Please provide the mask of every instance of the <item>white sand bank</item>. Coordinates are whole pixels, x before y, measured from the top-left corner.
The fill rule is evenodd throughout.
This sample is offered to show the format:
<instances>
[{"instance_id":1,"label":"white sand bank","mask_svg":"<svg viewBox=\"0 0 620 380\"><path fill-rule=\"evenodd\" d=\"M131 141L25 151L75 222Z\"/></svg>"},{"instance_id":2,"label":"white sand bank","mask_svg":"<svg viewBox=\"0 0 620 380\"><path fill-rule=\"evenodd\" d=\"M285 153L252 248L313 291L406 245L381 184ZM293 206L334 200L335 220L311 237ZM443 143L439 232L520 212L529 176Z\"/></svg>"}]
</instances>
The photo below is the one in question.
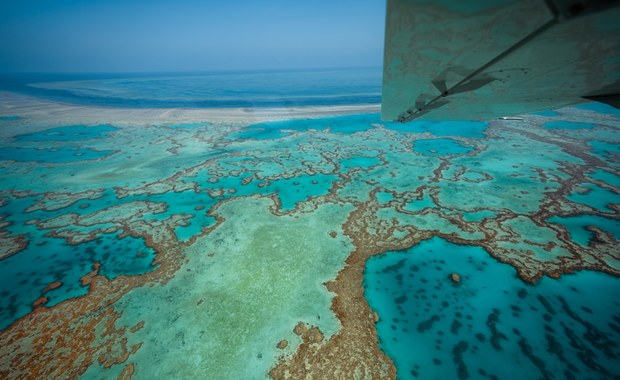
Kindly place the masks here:
<instances>
[{"instance_id":1,"label":"white sand bank","mask_svg":"<svg viewBox=\"0 0 620 380\"><path fill-rule=\"evenodd\" d=\"M9 92L0 92L0 116L17 116L25 118L31 121L53 121L58 120L91 123L120 123L134 122L138 124L145 124L154 123L158 124L208 121L215 122L255 122L299 118L311 118L361 113L373 113L380 112L380 105L319 106L286 108L127 108L88 106L60 103Z\"/></svg>"}]
</instances>

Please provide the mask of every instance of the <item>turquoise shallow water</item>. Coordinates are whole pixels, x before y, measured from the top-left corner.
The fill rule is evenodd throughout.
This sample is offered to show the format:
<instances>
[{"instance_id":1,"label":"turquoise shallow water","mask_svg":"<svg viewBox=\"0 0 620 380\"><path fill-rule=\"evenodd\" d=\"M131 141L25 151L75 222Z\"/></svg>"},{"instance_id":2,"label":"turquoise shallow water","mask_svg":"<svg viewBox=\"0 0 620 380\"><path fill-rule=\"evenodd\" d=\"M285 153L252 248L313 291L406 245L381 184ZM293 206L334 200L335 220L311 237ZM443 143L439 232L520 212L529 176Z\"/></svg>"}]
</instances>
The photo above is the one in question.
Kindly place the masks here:
<instances>
[{"instance_id":1,"label":"turquoise shallow water","mask_svg":"<svg viewBox=\"0 0 620 380\"><path fill-rule=\"evenodd\" d=\"M472 212L464 214L463 213L463 218L468 221L481 221L485 219L486 218L492 218L496 215L494 212L486 210L481 210L483 211Z\"/></svg>"},{"instance_id":2,"label":"turquoise shallow water","mask_svg":"<svg viewBox=\"0 0 620 380\"><path fill-rule=\"evenodd\" d=\"M593 184L582 184L583 192L575 192L566 197L571 201L585 204L595 209L608 213L614 213L610 206L618 201L618 194L612 191L603 188Z\"/></svg>"},{"instance_id":3,"label":"turquoise shallow water","mask_svg":"<svg viewBox=\"0 0 620 380\"><path fill-rule=\"evenodd\" d=\"M560 115L558 112L551 110L544 110L546 111L541 111L533 113L533 114L542 116L551 117L559 116Z\"/></svg>"},{"instance_id":4,"label":"turquoise shallow water","mask_svg":"<svg viewBox=\"0 0 620 380\"><path fill-rule=\"evenodd\" d=\"M18 116L8 115L4 115L0 116L0 121L11 121L18 120L19 118Z\"/></svg>"},{"instance_id":5,"label":"turquoise shallow water","mask_svg":"<svg viewBox=\"0 0 620 380\"><path fill-rule=\"evenodd\" d=\"M599 170L594 172L590 175L591 178L599 180L607 183L613 186L620 187L620 175L611 173L603 170Z\"/></svg>"},{"instance_id":6,"label":"turquoise shallow water","mask_svg":"<svg viewBox=\"0 0 620 380\"><path fill-rule=\"evenodd\" d=\"M52 306L70 298L81 296L87 293L88 289L80 285L80 278L93 270L92 263L101 263L100 273L110 279L123 275L131 275L144 273L153 269L154 250L146 246L143 239L128 237L118 238L116 233L101 234L94 240L77 245L70 245L64 240L46 235L49 231L39 229L26 222L34 218L46 219L61 215L71 210L81 213L102 209L112 204L110 198L103 197L96 200L81 201L68 208L55 211L35 211L27 213L22 212L33 204L34 196L18 199L14 199L0 208L0 215L4 216L12 223L4 229L17 234L25 234L30 241L25 250L16 255L0 260L0 295L5 301L0 306L0 329L5 328L17 319L31 311L31 303L43 294L42 290L51 283L57 281L63 282L61 286L44 294L50 301L45 305ZM85 233L93 228L84 227L79 230Z\"/></svg>"},{"instance_id":7,"label":"turquoise shallow water","mask_svg":"<svg viewBox=\"0 0 620 380\"><path fill-rule=\"evenodd\" d=\"M455 245L434 237L405 251L387 253L369 260L365 272L365 294L371 307L379 313L381 319L377 326L381 347L395 362L400 379L492 378L498 379L549 378L582 379L587 378L611 378L620 372L620 298L620 280L601 273L583 272L556 280L546 278L535 285L526 285L517 277L513 267L496 262L481 248ZM450 273L459 273L460 283L452 282Z\"/></svg>"},{"instance_id":8,"label":"turquoise shallow water","mask_svg":"<svg viewBox=\"0 0 620 380\"><path fill-rule=\"evenodd\" d=\"M185 123L167 124L163 125L166 127L176 129L181 129L190 128L188 129L194 128L198 128L205 127L209 125L209 123L201 122L197 122L195 123Z\"/></svg>"},{"instance_id":9,"label":"turquoise shallow water","mask_svg":"<svg viewBox=\"0 0 620 380\"><path fill-rule=\"evenodd\" d=\"M348 171L352 169L365 169L371 167L371 166L380 164L381 161L376 157L360 156L356 156L340 161L341 169L344 171Z\"/></svg>"},{"instance_id":10,"label":"turquoise shallow water","mask_svg":"<svg viewBox=\"0 0 620 380\"><path fill-rule=\"evenodd\" d=\"M293 132L305 131L313 129L318 130L325 130L329 128L332 133L350 134L368 130L375 124L381 124L386 128L394 131L412 133L422 133L427 132L437 136L458 136L470 138L485 138L484 132L487 127L487 123L471 121L415 121L408 123L386 122L381 120L380 115L376 114L360 114L335 117L308 119L298 119L252 124L242 131L228 137L232 139L255 139L260 140L280 138L289 135Z\"/></svg>"},{"instance_id":11,"label":"turquoise shallow water","mask_svg":"<svg viewBox=\"0 0 620 380\"><path fill-rule=\"evenodd\" d=\"M587 246L589 241L593 237L593 233L586 228L589 226L594 226L599 228L615 237L616 239L620 239L620 221L596 215L579 215L580 216L557 217L559 216L553 217L548 220L553 223L557 223L566 227L571 235L571 239L584 246Z\"/></svg>"},{"instance_id":12,"label":"turquoise shallow water","mask_svg":"<svg viewBox=\"0 0 620 380\"><path fill-rule=\"evenodd\" d=\"M433 201L430 197L426 196L425 196L420 199L413 199L412 201L408 202L404 205L403 209L407 211L420 211L427 208L436 207L435 203Z\"/></svg>"},{"instance_id":13,"label":"turquoise shallow water","mask_svg":"<svg viewBox=\"0 0 620 380\"><path fill-rule=\"evenodd\" d=\"M154 251L144 245L144 240L127 237L119 240L115 234L101 235L97 240L77 246L71 246L59 239L48 239L42 238L19 254L0 261L0 294L4 301L0 310L0 329L4 329L13 321L31 311L31 303L41 295L44 288L52 282L59 281L64 284L59 288L46 292L45 296L50 300L45 305L51 307L67 299L82 296L88 292L88 288L80 286L80 278L93 270L92 263L101 262L100 273L110 279L122 275L132 275L144 273L153 269L152 263L154 256Z\"/></svg>"},{"instance_id":14,"label":"turquoise shallow water","mask_svg":"<svg viewBox=\"0 0 620 380\"><path fill-rule=\"evenodd\" d=\"M24 143L50 143L43 145L39 145L33 148L28 148L20 146L0 146L0 160L7 160L25 162L58 163L67 163L86 160L96 160L115 153L115 150L98 150L91 147L86 147L75 144L82 141L103 139L119 129L110 125L96 125L92 126L80 125L72 125L46 129L38 132L17 135L12 138L13 142Z\"/></svg>"},{"instance_id":15,"label":"turquoise shallow water","mask_svg":"<svg viewBox=\"0 0 620 380\"><path fill-rule=\"evenodd\" d=\"M592 147L595 154L605 157L612 158L614 154L620 154L620 144L611 143L598 141L593 141L589 143Z\"/></svg>"},{"instance_id":16,"label":"turquoise shallow water","mask_svg":"<svg viewBox=\"0 0 620 380\"><path fill-rule=\"evenodd\" d=\"M585 104L576 105L575 108L591 111L604 114L615 115L620 116L620 110L614 107L604 103L595 102L583 103Z\"/></svg>"},{"instance_id":17,"label":"turquoise shallow water","mask_svg":"<svg viewBox=\"0 0 620 380\"><path fill-rule=\"evenodd\" d=\"M298 119L259 123L250 125L241 132L229 136L229 139L249 139L262 140L280 138L289 135L294 132L313 130L325 130L329 128L334 133L350 134L367 130L372 128L372 123L381 123L379 115L375 114L361 114L359 115L352 115L335 117L308 119Z\"/></svg>"},{"instance_id":18,"label":"turquoise shallow water","mask_svg":"<svg viewBox=\"0 0 620 380\"><path fill-rule=\"evenodd\" d=\"M80 285L80 278L92 270L93 263L100 263L100 273L111 279L121 275L131 275L144 273L153 269L154 250L144 244L144 240L130 237L118 238L118 233L98 233L94 240L76 245L70 245L64 240L47 235L49 230L37 228L27 221L34 220L48 220L69 213L84 215L97 212L118 203L112 191L105 191L96 199L81 200L55 211L24 211L33 206L38 196L15 199L3 198L8 203L0 207L0 212L11 224L4 228L16 234L25 234L30 241L26 249L20 253L0 261L0 294L10 303L0 306L0 327L4 328L17 319L31 311L31 303L42 294L42 290L53 281L62 281L62 286L44 294L50 299L46 306L52 306L67 299L82 296L87 293L88 289ZM60 231L70 229L85 233L98 228L113 227L113 224L76 227L69 223L68 228L53 229Z\"/></svg>"},{"instance_id":19,"label":"turquoise shallow water","mask_svg":"<svg viewBox=\"0 0 620 380\"><path fill-rule=\"evenodd\" d=\"M419 121L415 120L408 123L399 123L391 122L385 124L386 128L397 131L404 132L412 132L419 133L428 132L436 136L458 136L470 138L484 138L485 136L484 132L488 126L486 122L472 121Z\"/></svg>"},{"instance_id":20,"label":"turquoise shallow water","mask_svg":"<svg viewBox=\"0 0 620 380\"><path fill-rule=\"evenodd\" d=\"M119 129L109 125L96 125L92 126L78 125L66 126L48 129L38 132L18 135L13 138L15 141L26 142L64 141L77 141L106 138L111 133Z\"/></svg>"},{"instance_id":21,"label":"turquoise shallow water","mask_svg":"<svg viewBox=\"0 0 620 380\"><path fill-rule=\"evenodd\" d=\"M553 121L547 123L543 125L544 128L551 129L566 129L570 130L585 129L590 129L595 127L595 124L564 121Z\"/></svg>"},{"instance_id":22,"label":"turquoise shallow water","mask_svg":"<svg viewBox=\"0 0 620 380\"><path fill-rule=\"evenodd\" d=\"M445 139L433 139L416 141L413 147L414 151L423 154L431 156L460 155L473 151L472 147L465 146L456 140L444 138Z\"/></svg>"},{"instance_id":23,"label":"turquoise shallow water","mask_svg":"<svg viewBox=\"0 0 620 380\"><path fill-rule=\"evenodd\" d=\"M98 151L91 148L71 147L45 148L26 148L4 147L0 147L0 160L27 162L56 163L68 163L86 160L95 160L115 153L115 151L110 150Z\"/></svg>"}]
</instances>

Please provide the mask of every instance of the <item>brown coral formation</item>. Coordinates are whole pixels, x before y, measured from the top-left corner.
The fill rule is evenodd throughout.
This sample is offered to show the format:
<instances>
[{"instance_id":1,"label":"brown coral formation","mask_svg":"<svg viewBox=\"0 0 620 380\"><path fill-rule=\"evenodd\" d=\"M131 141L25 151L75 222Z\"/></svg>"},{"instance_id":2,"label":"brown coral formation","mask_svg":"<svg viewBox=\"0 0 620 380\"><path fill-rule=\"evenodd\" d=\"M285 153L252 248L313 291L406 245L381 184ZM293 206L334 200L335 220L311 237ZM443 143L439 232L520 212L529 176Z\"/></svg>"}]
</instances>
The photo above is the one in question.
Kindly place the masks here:
<instances>
[{"instance_id":1,"label":"brown coral formation","mask_svg":"<svg viewBox=\"0 0 620 380\"><path fill-rule=\"evenodd\" d=\"M118 380L129 380L131 379L133 375L135 370L135 365L132 363L128 363L123 369L119 375Z\"/></svg>"},{"instance_id":2,"label":"brown coral formation","mask_svg":"<svg viewBox=\"0 0 620 380\"><path fill-rule=\"evenodd\" d=\"M95 200L100 198L104 195L101 191L95 190L88 190L83 192L73 193L47 193L42 197L38 198L29 208L24 211L28 212L32 212L40 210L51 211L62 209L70 206L81 200Z\"/></svg>"},{"instance_id":3,"label":"brown coral formation","mask_svg":"<svg viewBox=\"0 0 620 380\"><path fill-rule=\"evenodd\" d=\"M455 283L459 283L461 282L461 278L459 274L455 273L451 273L450 275L450 279Z\"/></svg>"},{"instance_id":4,"label":"brown coral formation","mask_svg":"<svg viewBox=\"0 0 620 380\"><path fill-rule=\"evenodd\" d=\"M395 226L377 222L375 218L377 203L366 203L359 206L357 210L351 213L343 227L344 233L352 239L355 249L347 259L345 266L333 281L326 283L327 288L336 294L332 302L332 309L341 323L341 330L327 341L323 341L323 337L317 327L308 328L302 322L296 326L294 332L302 338L302 342L295 354L288 358L284 358L269 373L272 378L277 379L319 378L323 379L358 378L376 378L387 379L396 377L395 367L392 362L379 348L375 326L378 316L369 306L364 297L363 274L366 261L371 256L382 253L388 250L401 249L429 236L413 234L403 241L399 241L393 237ZM367 233L370 225L375 232L374 236Z\"/></svg>"},{"instance_id":5,"label":"brown coral formation","mask_svg":"<svg viewBox=\"0 0 620 380\"><path fill-rule=\"evenodd\" d=\"M8 232L4 228L11 224L9 222L4 220L4 216L0 216L0 260L4 259L20 252L25 249L28 245L28 241L25 234L13 235Z\"/></svg>"},{"instance_id":6,"label":"brown coral formation","mask_svg":"<svg viewBox=\"0 0 620 380\"><path fill-rule=\"evenodd\" d=\"M118 293L110 292L112 284L103 277L97 275L98 264L94 270L82 278L82 283L90 288L89 297L68 300L52 308L39 306L31 313L20 319L0 334L0 340L3 348L0 352L0 372L3 378L74 378L85 371L96 359L103 364L113 364L122 362L127 357L130 350L126 347L125 328L116 329L115 323L120 316L112 307L104 307L114 301Z\"/></svg>"},{"instance_id":7,"label":"brown coral formation","mask_svg":"<svg viewBox=\"0 0 620 380\"><path fill-rule=\"evenodd\" d=\"M96 362L105 367L123 363L140 348L140 343L128 348L126 334L136 332L143 326L143 321L130 328L115 326L121 314L115 310L113 304L131 289L149 284L164 283L172 277L182 262L172 227L163 222L156 224L150 224L142 220L120 221L125 230L125 234L144 238L147 245L155 249L158 253L155 260L157 267L152 271L138 276L120 276L112 280L98 274L99 264L95 264L92 272L81 278L82 285L89 288L88 294L79 298L72 298L50 308L43 306L47 298L43 297L36 301L34 310L0 332L0 377L9 379L18 378L75 378L86 371L89 366ZM134 370L134 366L128 366L123 370L124 376L130 377ZM46 290L56 287L59 284L51 283Z\"/></svg>"}]
</instances>

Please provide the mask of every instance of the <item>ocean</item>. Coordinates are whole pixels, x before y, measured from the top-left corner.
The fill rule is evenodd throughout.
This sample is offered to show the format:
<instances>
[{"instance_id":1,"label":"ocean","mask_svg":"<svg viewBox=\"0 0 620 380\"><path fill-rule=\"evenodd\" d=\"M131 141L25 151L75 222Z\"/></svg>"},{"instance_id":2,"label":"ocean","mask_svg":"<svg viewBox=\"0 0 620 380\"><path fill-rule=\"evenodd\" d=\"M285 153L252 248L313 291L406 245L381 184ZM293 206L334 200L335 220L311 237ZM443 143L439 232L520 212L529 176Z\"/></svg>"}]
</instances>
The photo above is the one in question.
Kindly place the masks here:
<instances>
[{"instance_id":1,"label":"ocean","mask_svg":"<svg viewBox=\"0 0 620 380\"><path fill-rule=\"evenodd\" d=\"M192 73L116 74L19 74L0 76L0 89L61 102L92 106L165 108L182 107L204 108L329 106L334 105L379 104L381 95L381 67L267 71L243 71Z\"/></svg>"},{"instance_id":2,"label":"ocean","mask_svg":"<svg viewBox=\"0 0 620 380\"><path fill-rule=\"evenodd\" d=\"M306 378L491 379L620 378L620 110L594 103L524 115L522 120L389 122L376 113L381 89L381 68L197 73L193 74L21 75L0 78L0 376L7 379L30 378L208 378L219 379Z\"/></svg>"}]
</instances>

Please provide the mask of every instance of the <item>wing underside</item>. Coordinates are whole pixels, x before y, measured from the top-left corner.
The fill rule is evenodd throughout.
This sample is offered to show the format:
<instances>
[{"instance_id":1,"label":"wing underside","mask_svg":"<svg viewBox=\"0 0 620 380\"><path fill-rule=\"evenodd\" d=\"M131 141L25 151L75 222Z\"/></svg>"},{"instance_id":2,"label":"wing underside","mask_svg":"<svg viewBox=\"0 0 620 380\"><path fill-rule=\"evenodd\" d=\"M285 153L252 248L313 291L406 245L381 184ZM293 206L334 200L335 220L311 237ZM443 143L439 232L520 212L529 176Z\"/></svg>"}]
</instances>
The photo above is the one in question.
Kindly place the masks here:
<instances>
[{"instance_id":1,"label":"wing underside","mask_svg":"<svg viewBox=\"0 0 620 380\"><path fill-rule=\"evenodd\" d=\"M383 119L406 121L418 118L441 120L483 120L564 106L583 102L585 98L615 102L620 90L620 1L588 1L576 3L559 0L478 0L465 2L456 0L388 0L384 62L382 105Z\"/></svg>"}]
</instances>

